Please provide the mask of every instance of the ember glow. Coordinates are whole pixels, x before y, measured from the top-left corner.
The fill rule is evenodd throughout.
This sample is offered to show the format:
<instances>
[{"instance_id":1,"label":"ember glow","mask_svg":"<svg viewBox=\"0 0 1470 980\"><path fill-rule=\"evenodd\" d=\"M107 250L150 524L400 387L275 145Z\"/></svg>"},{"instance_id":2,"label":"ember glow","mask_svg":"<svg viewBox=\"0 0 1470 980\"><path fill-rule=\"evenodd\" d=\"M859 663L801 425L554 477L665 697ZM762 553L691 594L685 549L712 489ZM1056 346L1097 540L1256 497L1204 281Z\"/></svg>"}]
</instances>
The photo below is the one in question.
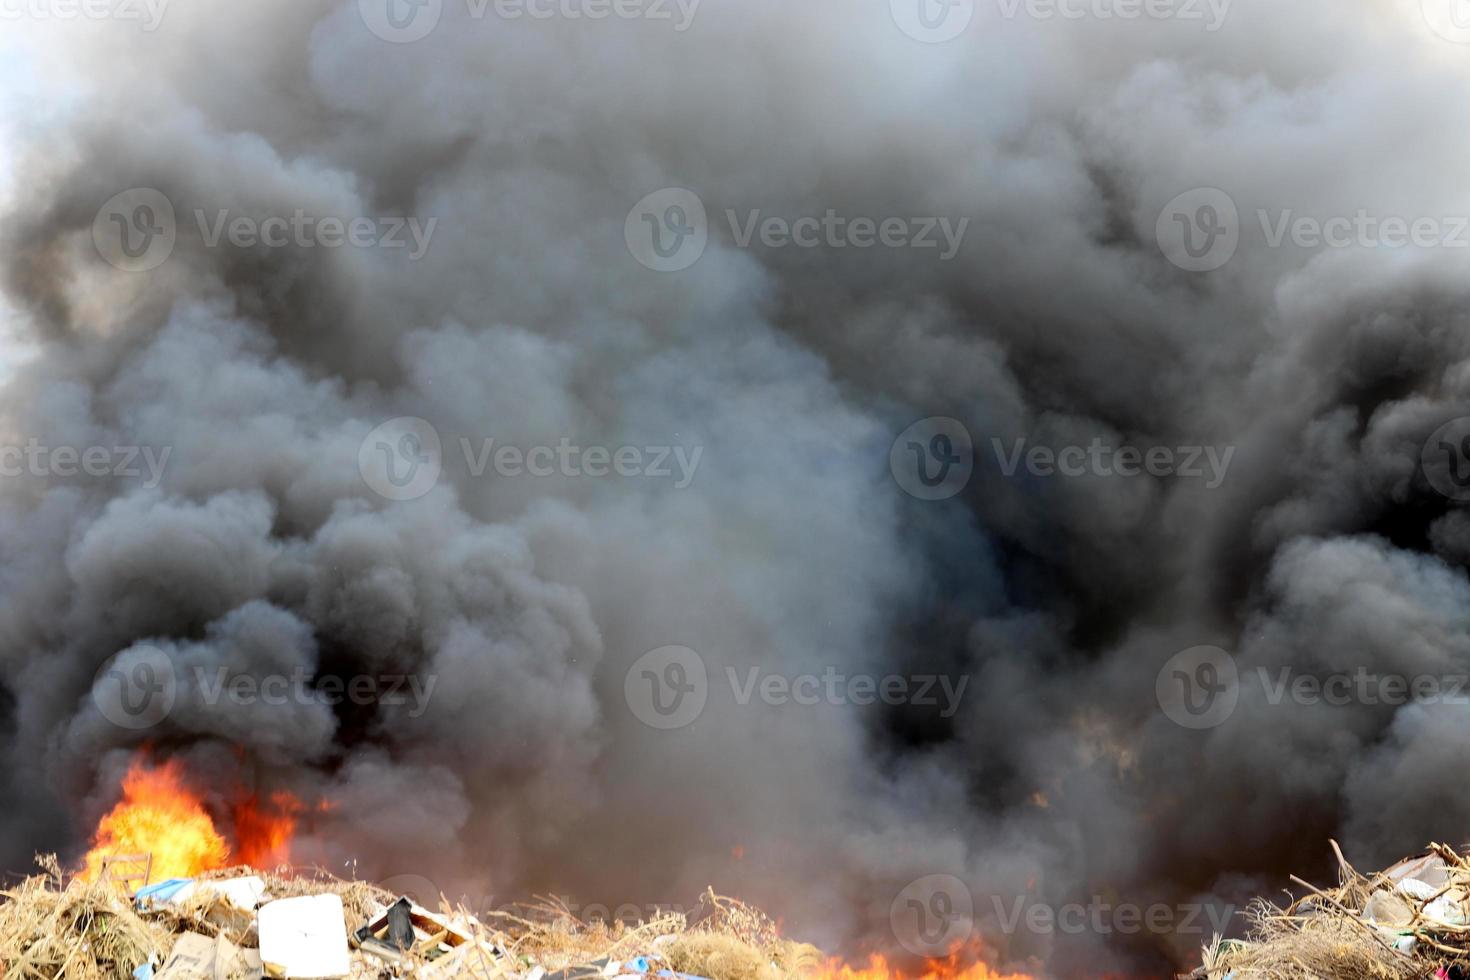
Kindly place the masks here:
<instances>
[{"instance_id":1,"label":"ember glow","mask_svg":"<svg viewBox=\"0 0 1470 980\"><path fill-rule=\"evenodd\" d=\"M174 759L155 766L145 755L135 760L122 782L123 798L100 820L81 875L92 881L100 875L104 859L110 856L152 854L151 881L193 876L238 862L264 868L290 862L290 843L305 805L289 793L278 791L264 801L254 794L244 795L230 809L235 841L234 847L217 828L201 794L191 787L181 764Z\"/></svg>"},{"instance_id":2,"label":"ember glow","mask_svg":"<svg viewBox=\"0 0 1470 980\"><path fill-rule=\"evenodd\" d=\"M882 955L874 953L870 956L866 965L855 967L836 958L830 959L815 975L822 980L1034 980L1028 973L1003 973L976 959L968 959L960 954L952 954L948 957L931 959L918 972L901 969Z\"/></svg>"}]
</instances>

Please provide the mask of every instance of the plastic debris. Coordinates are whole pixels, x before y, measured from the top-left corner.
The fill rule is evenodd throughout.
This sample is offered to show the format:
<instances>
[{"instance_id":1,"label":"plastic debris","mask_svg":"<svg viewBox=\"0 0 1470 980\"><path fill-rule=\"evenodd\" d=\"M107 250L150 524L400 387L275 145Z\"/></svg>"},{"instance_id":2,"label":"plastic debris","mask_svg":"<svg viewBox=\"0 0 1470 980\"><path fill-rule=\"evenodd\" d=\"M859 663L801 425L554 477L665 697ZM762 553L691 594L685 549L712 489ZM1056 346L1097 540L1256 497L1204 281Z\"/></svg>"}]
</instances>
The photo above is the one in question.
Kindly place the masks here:
<instances>
[{"instance_id":1,"label":"plastic debris","mask_svg":"<svg viewBox=\"0 0 1470 980\"><path fill-rule=\"evenodd\" d=\"M194 878L172 878L137 889L134 900L138 908L145 911L158 906L175 902L182 895L188 893L196 883Z\"/></svg>"}]
</instances>

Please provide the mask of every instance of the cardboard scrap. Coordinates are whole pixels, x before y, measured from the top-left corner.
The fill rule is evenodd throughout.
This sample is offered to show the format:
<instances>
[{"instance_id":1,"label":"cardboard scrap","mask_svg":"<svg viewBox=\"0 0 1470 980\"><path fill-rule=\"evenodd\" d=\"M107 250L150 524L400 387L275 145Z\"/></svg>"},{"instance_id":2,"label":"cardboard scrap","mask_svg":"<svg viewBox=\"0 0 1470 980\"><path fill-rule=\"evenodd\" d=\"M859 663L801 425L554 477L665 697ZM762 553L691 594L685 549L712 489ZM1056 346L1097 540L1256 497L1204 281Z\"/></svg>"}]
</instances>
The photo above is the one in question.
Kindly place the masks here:
<instances>
[{"instance_id":1,"label":"cardboard scrap","mask_svg":"<svg viewBox=\"0 0 1470 980\"><path fill-rule=\"evenodd\" d=\"M213 938L195 933L185 933L179 937L161 968L153 974L155 980L260 980L263 974L259 951L237 947L224 936Z\"/></svg>"},{"instance_id":2,"label":"cardboard scrap","mask_svg":"<svg viewBox=\"0 0 1470 980\"><path fill-rule=\"evenodd\" d=\"M261 906L257 914L260 953L266 974L272 977L293 980L324 980L348 975L351 967L343 905L340 896L328 893L273 901Z\"/></svg>"},{"instance_id":3,"label":"cardboard scrap","mask_svg":"<svg viewBox=\"0 0 1470 980\"><path fill-rule=\"evenodd\" d=\"M502 980L514 974L506 969L504 956L495 946L481 939L460 946L421 969L418 974L419 980Z\"/></svg>"}]
</instances>

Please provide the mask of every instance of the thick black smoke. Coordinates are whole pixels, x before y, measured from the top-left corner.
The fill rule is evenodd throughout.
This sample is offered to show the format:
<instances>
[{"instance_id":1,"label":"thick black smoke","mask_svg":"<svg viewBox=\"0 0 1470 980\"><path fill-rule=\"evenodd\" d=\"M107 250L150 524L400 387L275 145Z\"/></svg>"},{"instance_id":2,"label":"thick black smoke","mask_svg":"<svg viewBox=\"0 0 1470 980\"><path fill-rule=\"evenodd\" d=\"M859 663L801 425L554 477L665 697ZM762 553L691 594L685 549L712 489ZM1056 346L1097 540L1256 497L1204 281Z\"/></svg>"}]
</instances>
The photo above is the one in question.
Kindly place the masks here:
<instances>
[{"instance_id":1,"label":"thick black smoke","mask_svg":"<svg viewBox=\"0 0 1470 980\"><path fill-rule=\"evenodd\" d=\"M138 747L182 758L222 801L237 785L333 802L304 825L297 856L366 876L424 875L448 891L505 900L543 891L610 903L686 903L708 883L770 906L797 933L849 951L897 947L889 906L907 882L938 873L963 880L996 957L1063 977L1184 964L1209 931L1046 933L1000 922L1016 900L1227 906L1295 871L1325 876L1330 835L1364 866L1466 831L1470 783L1453 777L1468 742L1464 704L1274 704L1256 672L1470 674L1470 520L1425 479L1419 454L1431 432L1470 410L1467 252L1450 247L1270 247L1256 213L1451 219L1470 212L1461 172L1466 50L1435 34L1414 2L1235 0L1218 26L1200 19L1036 18L981 1L965 33L941 45L909 38L881 2L709 0L666 19L505 18L446 0L436 30L411 44L383 41L356 0L174 0L158 24L21 15L0 25L28 56L10 74L3 296L15 312L15 365L0 392L4 444L168 450L157 478L20 473L0 482L1 865L21 871L37 849L77 855ZM740 247L723 213L969 220L958 250ZM209 245L194 215L289 216L437 218L427 250ZM459 439L505 446L677 447L703 453L687 487L674 478L473 475ZM770 673L966 677L959 708L739 703L725 676ZM1231 456L1222 478L1006 475L993 446L1206 446ZM975 440L974 477L953 500L916 500L889 473L889 446L917 418L957 418ZM1174 653L1205 644L1230 650L1241 670L1240 705L1224 725L1190 731L1160 711L1155 680ZM196 680L227 676L412 677L434 685L425 703L212 702ZM1159 250L1155 220L1176 194L1220 187L1239 208L1240 248L1223 269L1184 272ZM643 196L688 187L708 207L710 246L687 270L652 272L629 254L624 220ZM672 644L696 650L709 669L709 703L691 725L660 731L630 711L624 679L643 654ZM444 476L422 497L390 501L364 481L359 450L376 426L401 416L427 419L443 440ZM92 237L99 208L129 188L153 188L175 208L178 243L159 267L136 273L105 262ZM99 708L93 679L118 653L161 650L181 678L172 711L151 729L120 727Z\"/></svg>"}]
</instances>

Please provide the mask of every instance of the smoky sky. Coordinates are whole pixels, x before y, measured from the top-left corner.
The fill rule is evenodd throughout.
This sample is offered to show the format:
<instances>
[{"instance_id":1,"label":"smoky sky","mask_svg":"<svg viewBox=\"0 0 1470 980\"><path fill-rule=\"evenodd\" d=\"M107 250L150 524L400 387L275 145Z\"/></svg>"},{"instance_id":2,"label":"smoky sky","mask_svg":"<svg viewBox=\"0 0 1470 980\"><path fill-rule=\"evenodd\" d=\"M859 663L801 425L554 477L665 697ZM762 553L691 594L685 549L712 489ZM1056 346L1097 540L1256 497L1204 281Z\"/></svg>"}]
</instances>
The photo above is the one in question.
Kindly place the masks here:
<instances>
[{"instance_id":1,"label":"smoky sky","mask_svg":"<svg viewBox=\"0 0 1470 980\"><path fill-rule=\"evenodd\" d=\"M444 0L433 31L405 44L383 39L372 2L173 0L147 30L147 5L112 4L113 16L61 18L39 0L0 22L29 64L5 96L8 179L0 254L18 364L0 387L0 442L169 451L159 476L21 471L0 481L0 866L20 872L40 849L77 858L136 750L181 758L223 815L240 787L332 803L303 822L296 857L349 875L421 875L451 893L507 900L551 892L587 902L690 903L707 884L767 906L794 933L848 953L899 949L890 903L915 878L953 874L974 896L976 927L997 959L1061 978L1189 966L1208 929L1137 935L1007 929L995 910L1029 901L1228 906L1302 875L1330 876L1329 837L1365 868L1465 832L1466 705L1455 700L1283 703L1263 677L1470 674L1470 522L1421 464L1430 433L1470 411L1469 250L1448 241L1405 245L1271 242L1285 217L1431 219L1449 230L1470 210L1463 165L1465 48L1417 0L1163 5L1176 16L1107 16L1114 4L975 3L966 29L939 44L909 36L904 3L750 0L633 5L639 16L521 16ZM493 445L700 448L693 479L472 471L460 450ZM760 674L967 678L958 705L741 702L727 678ZM1006 472L1000 450L1026 446L1208 447L1231 456L1218 485L1184 475ZM208 241L217 214L259 222L296 214L435 221L427 249ZM427 703L210 700L196 681L222 668L229 677L434 677ZM828 215L966 227L957 250L737 240L746 220ZM1229 651L1240 672L1238 707L1222 725L1190 730L1161 711L1155 680L1174 654L1203 645ZM708 211L709 245L688 268L660 272L636 261L624 237L631 208L666 187L692 191ZM909 425L934 416L958 420L973 440L973 475L947 500L919 500L890 470L890 447ZM639 657L670 645L693 649L708 668L708 702L693 723L663 731L631 711L624 683ZM378 425L403 417L427 420L443 442L443 473L427 493L390 500L364 480L359 451ZM1166 205L1198 187L1222 190L1237 209L1238 248L1223 267L1193 272L1169 260L1155 236ZM162 650L182 678L168 717L145 731L117 725L97 707L97 672L121 652ZM168 199L178 232L167 260L143 272L108 263L93 239L99 208L137 187Z\"/></svg>"}]
</instances>

